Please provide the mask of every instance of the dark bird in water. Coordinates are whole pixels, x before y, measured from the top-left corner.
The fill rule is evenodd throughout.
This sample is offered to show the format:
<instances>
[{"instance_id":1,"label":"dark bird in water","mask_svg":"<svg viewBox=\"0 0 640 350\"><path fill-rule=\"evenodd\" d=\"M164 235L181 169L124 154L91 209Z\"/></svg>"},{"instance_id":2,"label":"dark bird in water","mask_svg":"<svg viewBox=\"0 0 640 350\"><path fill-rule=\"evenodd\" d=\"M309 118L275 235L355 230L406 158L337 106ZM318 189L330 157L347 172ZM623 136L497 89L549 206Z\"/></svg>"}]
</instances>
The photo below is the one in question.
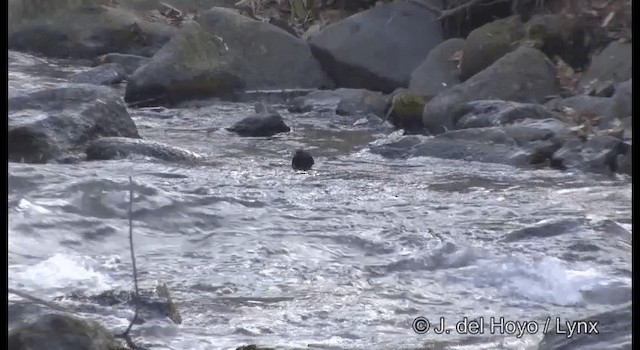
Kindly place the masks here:
<instances>
[{"instance_id":1,"label":"dark bird in water","mask_svg":"<svg viewBox=\"0 0 640 350\"><path fill-rule=\"evenodd\" d=\"M292 160L292 168L295 170L301 170L306 171L312 168L314 164L314 160L312 156L308 152L301 149L297 149L295 153Z\"/></svg>"}]
</instances>

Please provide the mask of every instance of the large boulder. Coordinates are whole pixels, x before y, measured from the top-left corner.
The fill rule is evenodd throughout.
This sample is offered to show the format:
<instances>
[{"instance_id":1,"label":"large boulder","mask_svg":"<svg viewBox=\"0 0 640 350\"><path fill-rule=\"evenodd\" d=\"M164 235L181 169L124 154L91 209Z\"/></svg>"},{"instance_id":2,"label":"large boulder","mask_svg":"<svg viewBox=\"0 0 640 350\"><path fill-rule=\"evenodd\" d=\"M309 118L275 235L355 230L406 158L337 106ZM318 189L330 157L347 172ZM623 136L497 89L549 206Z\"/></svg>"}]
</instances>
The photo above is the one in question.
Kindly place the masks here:
<instances>
[{"instance_id":1,"label":"large boulder","mask_svg":"<svg viewBox=\"0 0 640 350\"><path fill-rule=\"evenodd\" d=\"M8 159L13 162L45 163L76 152L82 153L87 143L101 136L118 136L139 138L137 127L131 118L121 98L111 88L91 85L79 85L75 86L42 90L15 96L8 99L9 110L8 123Z\"/></svg>"},{"instance_id":2,"label":"large boulder","mask_svg":"<svg viewBox=\"0 0 640 350\"><path fill-rule=\"evenodd\" d=\"M39 318L34 322L28 325L18 327L9 332L8 341L8 348L14 350L29 350L33 349L46 350L118 350L122 349L121 344L115 339L114 335L102 326L94 321L78 318L74 316L59 314L48 314Z\"/></svg>"},{"instance_id":3,"label":"large boulder","mask_svg":"<svg viewBox=\"0 0 640 350\"><path fill-rule=\"evenodd\" d=\"M433 48L443 41L442 29L435 15L423 7L406 1L402 1L376 6L328 26L309 40L312 50L326 71L340 87L361 88L389 93L399 87L407 87L411 74ZM435 7L442 7L441 1L429 0L430 4Z\"/></svg>"},{"instance_id":4,"label":"large boulder","mask_svg":"<svg viewBox=\"0 0 640 350\"><path fill-rule=\"evenodd\" d=\"M172 104L192 99L219 97L228 98L244 90L273 89L306 89L328 87L332 86L332 82L326 76L306 43L278 27L265 22L256 21L227 8L214 8L199 16L196 22L185 23L179 32L154 56L150 62L136 71L129 80L125 96L127 102L149 101L143 104Z\"/></svg>"},{"instance_id":5,"label":"large boulder","mask_svg":"<svg viewBox=\"0 0 640 350\"><path fill-rule=\"evenodd\" d=\"M461 104L476 100L501 100L518 102L537 103L543 102L547 96L557 94L559 90L559 86L553 65L544 54L537 50L526 46L522 46L514 51L507 54L499 59L486 69L460 84L446 91L435 97L426 104L423 113L423 122L428 131L434 134L442 133L453 128L452 111Z\"/></svg>"},{"instance_id":6,"label":"large boulder","mask_svg":"<svg viewBox=\"0 0 640 350\"><path fill-rule=\"evenodd\" d=\"M507 18L493 21L473 30L468 36L464 44L463 55L460 67L460 79L464 81L493 64L498 59L513 50L524 35L524 28L519 16L512 16Z\"/></svg>"},{"instance_id":7,"label":"large boulder","mask_svg":"<svg viewBox=\"0 0 640 350\"><path fill-rule=\"evenodd\" d=\"M606 84L623 82L632 78L632 44L615 41L609 44L604 50L593 57L590 65L586 72L582 75L579 81L579 87L586 91L596 89L601 85Z\"/></svg>"},{"instance_id":8,"label":"large boulder","mask_svg":"<svg viewBox=\"0 0 640 350\"><path fill-rule=\"evenodd\" d=\"M458 66L458 60L454 57L457 52L462 52L466 40L458 38L449 39L438 45L430 51L426 58L411 74L411 78L409 84L409 89L417 92L425 96L431 97L435 96L460 83L460 69Z\"/></svg>"},{"instance_id":9,"label":"large boulder","mask_svg":"<svg viewBox=\"0 0 640 350\"><path fill-rule=\"evenodd\" d=\"M32 52L53 57L94 58L99 55L115 52L151 56L166 43L175 31L174 27L147 21L133 13L124 9L98 5L93 1L70 0L62 1L26 0L22 1L9 1L9 26L8 47L19 51Z\"/></svg>"}]
</instances>

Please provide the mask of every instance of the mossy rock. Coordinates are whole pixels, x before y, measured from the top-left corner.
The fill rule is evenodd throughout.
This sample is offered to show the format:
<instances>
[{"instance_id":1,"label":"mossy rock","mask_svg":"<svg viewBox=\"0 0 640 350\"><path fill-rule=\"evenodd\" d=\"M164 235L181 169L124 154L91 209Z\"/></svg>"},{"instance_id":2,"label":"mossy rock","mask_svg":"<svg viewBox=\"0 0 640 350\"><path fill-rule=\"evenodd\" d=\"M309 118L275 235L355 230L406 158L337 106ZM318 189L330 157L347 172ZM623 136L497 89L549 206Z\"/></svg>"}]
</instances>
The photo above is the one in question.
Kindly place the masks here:
<instances>
[{"instance_id":1,"label":"mossy rock","mask_svg":"<svg viewBox=\"0 0 640 350\"><path fill-rule=\"evenodd\" d=\"M497 60L517 47L524 36L524 26L518 16L512 16L506 18L494 21L477 28L470 33L465 42L460 69L461 69L460 80L464 81L491 65Z\"/></svg>"},{"instance_id":2,"label":"mossy rock","mask_svg":"<svg viewBox=\"0 0 640 350\"><path fill-rule=\"evenodd\" d=\"M419 133L423 131L424 127L422 120L422 116L425 104L428 102L428 98L418 93L408 90L402 90L394 94L391 100L391 104L386 118L395 126L405 130L405 133Z\"/></svg>"}]
</instances>

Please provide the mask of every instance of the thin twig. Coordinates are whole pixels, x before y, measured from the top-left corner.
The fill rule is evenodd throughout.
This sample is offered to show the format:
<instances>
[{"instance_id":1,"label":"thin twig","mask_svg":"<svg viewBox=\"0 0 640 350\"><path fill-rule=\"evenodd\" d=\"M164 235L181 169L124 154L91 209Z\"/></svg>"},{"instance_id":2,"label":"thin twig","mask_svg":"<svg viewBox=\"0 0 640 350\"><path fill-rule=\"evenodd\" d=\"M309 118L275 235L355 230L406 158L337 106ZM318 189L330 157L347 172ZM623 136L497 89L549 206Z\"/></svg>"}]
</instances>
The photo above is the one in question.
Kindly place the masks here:
<instances>
[{"instance_id":1,"label":"thin twig","mask_svg":"<svg viewBox=\"0 0 640 350\"><path fill-rule=\"evenodd\" d=\"M8 292L19 296L24 299L29 300L37 304L39 304L50 308L57 311L68 313L72 313L73 312L69 310L57 305L29 294L28 293L19 291L12 288L8 288Z\"/></svg>"},{"instance_id":2,"label":"thin twig","mask_svg":"<svg viewBox=\"0 0 640 350\"><path fill-rule=\"evenodd\" d=\"M133 300L135 308L134 316L131 322L128 327L121 336L126 341L128 346L133 349L136 349L137 347L133 342L130 336L130 332L134 324L137 320L139 312L139 292L137 278L137 270L135 256L134 252L133 235L133 216L132 212L133 198L133 184L132 179L133 178L129 177L130 188L129 195L129 206L128 210L129 226L129 234L130 250L133 268L133 274L135 293L135 299Z\"/></svg>"},{"instance_id":3,"label":"thin twig","mask_svg":"<svg viewBox=\"0 0 640 350\"><path fill-rule=\"evenodd\" d=\"M409 0L409 1L435 13L439 17L436 19L440 20L458 13L459 12L477 4L484 0L468 0L463 4L453 8L445 10L441 10L435 7L425 3L419 0Z\"/></svg>"}]
</instances>

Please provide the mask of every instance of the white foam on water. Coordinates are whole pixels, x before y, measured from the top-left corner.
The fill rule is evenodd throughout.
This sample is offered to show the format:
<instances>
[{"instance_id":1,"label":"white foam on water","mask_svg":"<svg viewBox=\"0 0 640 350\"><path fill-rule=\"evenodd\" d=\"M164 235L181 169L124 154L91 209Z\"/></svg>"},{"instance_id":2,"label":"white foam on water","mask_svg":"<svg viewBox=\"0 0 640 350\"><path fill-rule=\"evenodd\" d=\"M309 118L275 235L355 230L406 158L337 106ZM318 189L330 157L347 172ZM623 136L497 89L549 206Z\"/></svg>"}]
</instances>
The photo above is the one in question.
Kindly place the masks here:
<instances>
[{"instance_id":1,"label":"white foam on water","mask_svg":"<svg viewBox=\"0 0 640 350\"><path fill-rule=\"evenodd\" d=\"M17 208L19 212L23 212L26 214L47 214L51 213L51 211L43 207L33 203L28 200L23 198L19 202Z\"/></svg>"},{"instance_id":2,"label":"white foam on water","mask_svg":"<svg viewBox=\"0 0 640 350\"><path fill-rule=\"evenodd\" d=\"M563 306L579 305L584 302L583 292L597 287L608 278L591 267L582 268L570 267L565 261L552 257L541 257L541 259L533 262L510 258L506 261L499 262L497 267L494 262L488 264L494 266L484 266L479 269L486 271L482 277L490 279L489 283L495 285L504 293L530 301Z\"/></svg>"},{"instance_id":3,"label":"white foam on water","mask_svg":"<svg viewBox=\"0 0 640 350\"><path fill-rule=\"evenodd\" d=\"M73 256L65 254L55 254L47 259L33 265L14 265L9 268L9 282L10 286L23 290L47 292L56 291L61 292L66 292L70 290L82 290L86 292L94 292L98 293L109 289L113 282L110 277L95 270L93 266L98 266L98 263L89 258L80 256Z\"/></svg>"}]
</instances>

